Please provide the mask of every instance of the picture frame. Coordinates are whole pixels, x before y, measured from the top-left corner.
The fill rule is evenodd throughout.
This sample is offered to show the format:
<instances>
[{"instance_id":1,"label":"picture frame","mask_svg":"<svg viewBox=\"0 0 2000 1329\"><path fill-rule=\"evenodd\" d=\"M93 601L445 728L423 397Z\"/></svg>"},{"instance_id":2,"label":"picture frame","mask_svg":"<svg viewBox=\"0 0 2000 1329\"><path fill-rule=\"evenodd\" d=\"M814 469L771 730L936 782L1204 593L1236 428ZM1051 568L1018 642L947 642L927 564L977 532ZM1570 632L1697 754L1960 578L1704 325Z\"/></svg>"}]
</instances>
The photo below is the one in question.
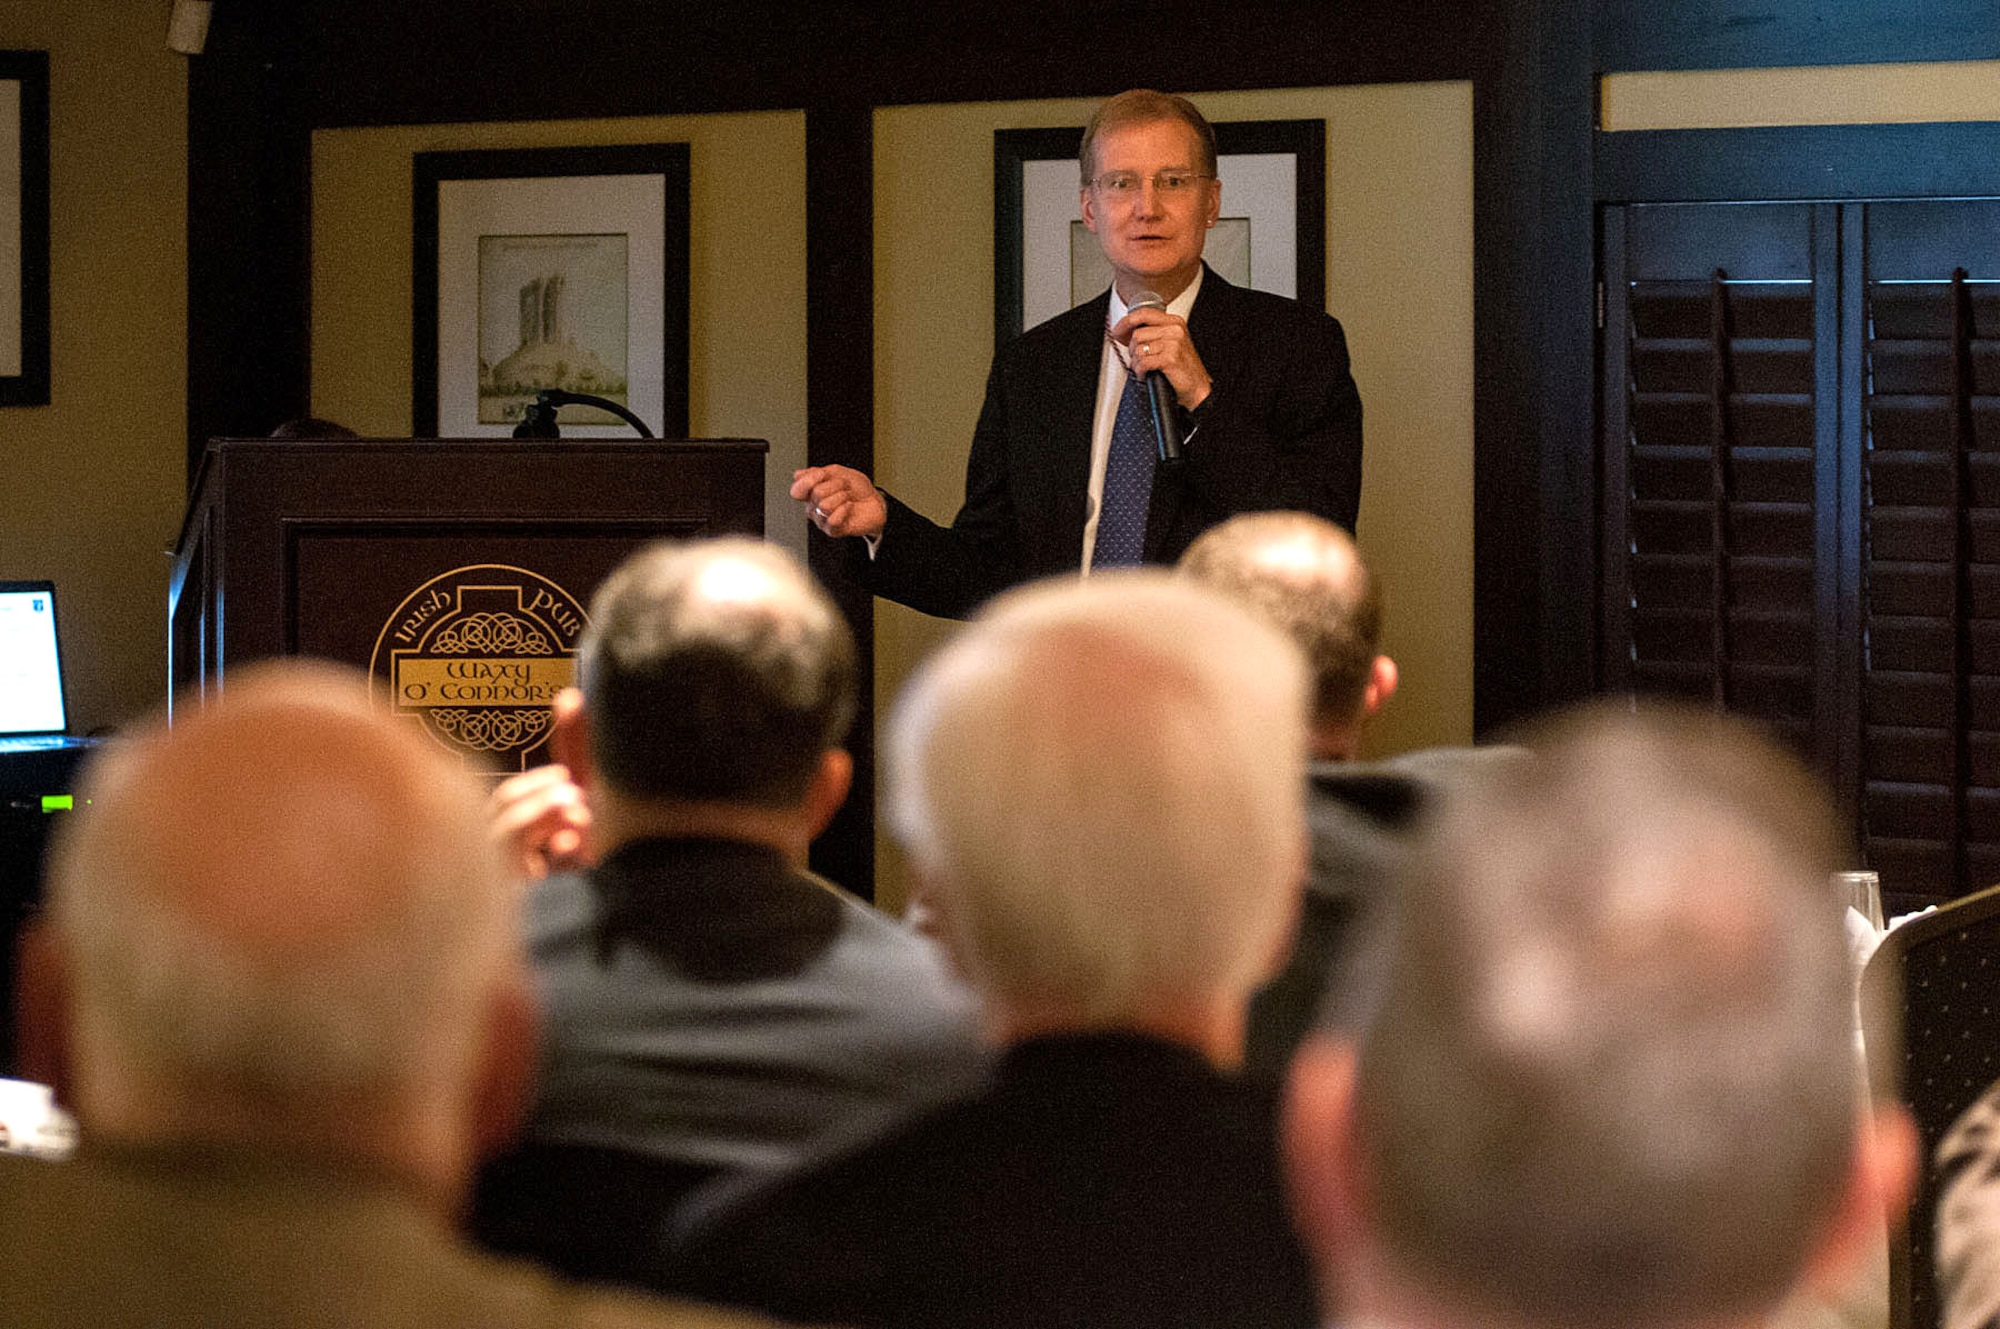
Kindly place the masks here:
<instances>
[{"instance_id":1,"label":"picture frame","mask_svg":"<svg viewBox=\"0 0 2000 1329\"><path fill-rule=\"evenodd\" d=\"M1209 236L1205 257L1226 280L1288 296L1321 311L1325 304L1325 123L1320 119L1223 122L1215 125L1223 204L1218 226ZM1078 151L1083 131L1081 127L995 130L995 336L999 346L1037 323L1095 295L1109 283L1109 269L1079 217Z\"/></svg>"},{"instance_id":2,"label":"picture frame","mask_svg":"<svg viewBox=\"0 0 2000 1329\"><path fill-rule=\"evenodd\" d=\"M43 406L51 402L49 143L49 57L47 51L0 51L0 406Z\"/></svg>"},{"instance_id":3,"label":"picture frame","mask_svg":"<svg viewBox=\"0 0 2000 1329\"><path fill-rule=\"evenodd\" d=\"M427 152L413 156L412 432L419 437L508 436L538 388L555 387L614 400L641 417L659 438L686 438L688 430L690 150L686 142L632 145ZM631 437L631 425L596 407L565 405L559 418L565 437Z\"/></svg>"}]
</instances>

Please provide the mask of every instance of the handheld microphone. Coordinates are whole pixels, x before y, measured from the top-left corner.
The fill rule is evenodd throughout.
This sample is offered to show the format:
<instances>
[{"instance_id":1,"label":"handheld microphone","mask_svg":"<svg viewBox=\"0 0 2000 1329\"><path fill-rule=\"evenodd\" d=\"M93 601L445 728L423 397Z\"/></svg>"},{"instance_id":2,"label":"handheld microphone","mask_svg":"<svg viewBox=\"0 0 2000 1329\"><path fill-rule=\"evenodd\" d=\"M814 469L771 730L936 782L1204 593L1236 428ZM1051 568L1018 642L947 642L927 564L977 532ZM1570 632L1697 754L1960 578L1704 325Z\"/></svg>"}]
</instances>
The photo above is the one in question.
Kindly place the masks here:
<instances>
[{"instance_id":1,"label":"handheld microphone","mask_svg":"<svg viewBox=\"0 0 2000 1329\"><path fill-rule=\"evenodd\" d=\"M1159 461L1163 463L1178 463L1182 457L1182 438L1175 390L1165 374L1157 370L1150 370L1143 375L1149 394L1151 415L1156 435ZM1128 312L1143 309L1155 309L1165 313L1167 303L1154 291L1140 289L1128 306Z\"/></svg>"}]
</instances>

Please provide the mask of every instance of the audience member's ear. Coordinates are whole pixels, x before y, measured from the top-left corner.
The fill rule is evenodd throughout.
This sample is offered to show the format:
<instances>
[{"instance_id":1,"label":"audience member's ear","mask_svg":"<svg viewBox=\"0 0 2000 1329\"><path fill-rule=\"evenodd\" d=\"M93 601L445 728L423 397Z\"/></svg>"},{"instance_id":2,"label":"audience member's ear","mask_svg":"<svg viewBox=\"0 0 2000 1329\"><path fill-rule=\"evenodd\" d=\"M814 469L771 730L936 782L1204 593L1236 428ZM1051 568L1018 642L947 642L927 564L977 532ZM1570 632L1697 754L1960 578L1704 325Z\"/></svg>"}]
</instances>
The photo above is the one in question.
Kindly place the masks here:
<instances>
[{"instance_id":1,"label":"audience member's ear","mask_svg":"<svg viewBox=\"0 0 2000 1329\"><path fill-rule=\"evenodd\" d=\"M549 742L551 759L568 768L572 781L580 788L588 789L594 781L594 770L591 765L583 693L576 686L561 689L552 702L552 727Z\"/></svg>"},{"instance_id":2,"label":"audience member's ear","mask_svg":"<svg viewBox=\"0 0 2000 1329\"><path fill-rule=\"evenodd\" d=\"M1386 655L1377 655L1371 665L1369 679L1364 688L1363 705L1363 716L1371 716L1388 702L1397 689L1399 682L1399 670L1393 659Z\"/></svg>"},{"instance_id":3,"label":"audience member's ear","mask_svg":"<svg viewBox=\"0 0 2000 1329\"><path fill-rule=\"evenodd\" d=\"M489 1158L506 1150L518 1137L533 1099L539 1056L541 1023L535 997L525 974L517 974L496 987L487 1009L472 1105L472 1135L476 1159Z\"/></svg>"},{"instance_id":4,"label":"audience member's ear","mask_svg":"<svg viewBox=\"0 0 2000 1329\"><path fill-rule=\"evenodd\" d=\"M810 828L810 836L816 838L828 825L844 804L851 789L853 777L853 758L845 749L834 748L824 751L807 789L804 806Z\"/></svg>"},{"instance_id":5,"label":"audience member's ear","mask_svg":"<svg viewBox=\"0 0 2000 1329\"><path fill-rule=\"evenodd\" d=\"M1355 1049L1349 1042L1318 1032L1301 1043L1290 1068L1282 1126L1285 1169L1296 1224L1316 1262L1326 1271L1334 1267L1340 1252L1358 1238L1365 1222L1365 1181L1354 1136Z\"/></svg>"},{"instance_id":6,"label":"audience member's ear","mask_svg":"<svg viewBox=\"0 0 2000 1329\"><path fill-rule=\"evenodd\" d=\"M1921 1143L1915 1124L1901 1104L1886 1104L1865 1115L1856 1133L1853 1158L1842 1199L1806 1269L1804 1283L1811 1290L1830 1296L1843 1295L1857 1274L1861 1261L1884 1242L1886 1230L1901 1220L1910 1202L1921 1162Z\"/></svg>"},{"instance_id":7,"label":"audience member's ear","mask_svg":"<svg viewBox=\"0 0 2000 1329\"><path fill-rule=\"evenodd\" d=\"M69 1038L71 994L68 956L52 926L44 919L34 919L22 926L16 951L15 1022L18 1072L23 1078L53 1087L57 1101L73 1110Z\"/></svg>"}]
</instances>

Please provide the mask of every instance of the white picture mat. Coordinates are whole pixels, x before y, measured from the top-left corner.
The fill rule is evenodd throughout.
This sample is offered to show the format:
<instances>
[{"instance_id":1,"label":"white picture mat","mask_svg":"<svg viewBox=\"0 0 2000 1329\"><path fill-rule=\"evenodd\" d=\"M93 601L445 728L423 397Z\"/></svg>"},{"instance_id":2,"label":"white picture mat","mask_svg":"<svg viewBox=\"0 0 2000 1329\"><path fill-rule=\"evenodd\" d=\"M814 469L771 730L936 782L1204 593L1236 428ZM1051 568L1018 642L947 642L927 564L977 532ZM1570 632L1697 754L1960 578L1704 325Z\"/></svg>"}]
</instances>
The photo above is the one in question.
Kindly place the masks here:
<instances>
[{"instance_id":1,"label":"white picture mat","mask_svg":"<svg viewBox=\"0 0 2000 1329\"><path fill-rule=\"evenodd\" d=\"M19 79L0 80L0 377L17 377L23 372L22 249L22 83Z\"/></svg>"},{"instance_id":2,"label":"white picture mat","mask_svg":"<svg viewBox=\"0 0 2000 1329\"><path fill-rule=\"evenodd\" d=\"M630 369L627 406L658 435L663 434L664 296L664 179L656 173L595 176L447 179L438 182L438 437L509 436L512 425L481 425L478 420L479 238L483 235L598 235L618 232L630 236L627 347ZM630 425L572 425L566 418L562 426L565 437L631 437Z\"/></svg>"},{"instance_id":3,"label":"white picture mat","mask_svg":"<svg viewBox=\"0 0 2000 1329\"><path fill-rule=\"evenodd\" d=\"M1227 154L1219 158L1222 216L1247 220L1250 239L1249 286L1276 294L1297 298L1297 158L1293 153ZM1074 158L1027 160L1022 163L1022 327L1027 329L1071 307L1071 228L1080 215L1079 170Z\"/></svg>"}]
</instances>

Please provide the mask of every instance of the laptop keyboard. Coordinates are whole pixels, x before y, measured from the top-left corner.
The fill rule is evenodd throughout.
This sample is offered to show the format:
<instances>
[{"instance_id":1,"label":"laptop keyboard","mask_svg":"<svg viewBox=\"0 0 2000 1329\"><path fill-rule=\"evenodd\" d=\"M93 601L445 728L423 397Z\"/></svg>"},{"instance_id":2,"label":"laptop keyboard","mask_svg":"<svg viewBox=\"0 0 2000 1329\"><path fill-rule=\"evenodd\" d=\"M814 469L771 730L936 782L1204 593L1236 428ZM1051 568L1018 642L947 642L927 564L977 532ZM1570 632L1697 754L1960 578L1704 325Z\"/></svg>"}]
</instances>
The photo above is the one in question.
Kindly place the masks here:
<instances>
[{"instance_id":1,"label":"laptop keyboard","mask_svg":"<svg viewBox=\"0 0 2000 1329\"><path fill-rule=\"evenodd\" d=\"M31 737L0 738L0 753L26 752L59 749L75 742L71 738L59 735L43 735Z\"/></svg>"}]
</instances>

